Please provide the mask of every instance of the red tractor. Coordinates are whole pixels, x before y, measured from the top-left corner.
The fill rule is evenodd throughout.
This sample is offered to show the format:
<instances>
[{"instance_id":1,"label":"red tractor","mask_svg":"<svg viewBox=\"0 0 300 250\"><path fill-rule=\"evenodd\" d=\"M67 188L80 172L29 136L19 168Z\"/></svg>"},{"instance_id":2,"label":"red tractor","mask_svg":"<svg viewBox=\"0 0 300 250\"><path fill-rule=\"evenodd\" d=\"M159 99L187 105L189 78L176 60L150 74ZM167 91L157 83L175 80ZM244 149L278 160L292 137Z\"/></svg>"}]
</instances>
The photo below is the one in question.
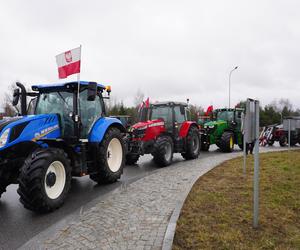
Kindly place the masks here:
<instances>
[{"instance_id":1,"label":"red tractor","mask_svg":"<svg viewBox=\"0 0 300 250\"><path fill-rule=\"evenodd\" d=\"M200 135L197 123L189 120L188 118L189 114L186 103L174 102L162 102L153 104L148 107L144 107L140 112L139 122L132 126L129 133L129 152L127 155L126 160L127 164L135 164L141 155L148 154L152 154L155 163L160 167L164 167L171 164L173 157L173 153L180 153L186 159L194 159L198 157L200 152Z\"/></svg>"},{"instance_id":2,"label":"red tractor","mask_svg":"<svg viewBox=\"0 0 300 250\"><path fill-rule=\"evenodd\" d=\"M281 124L277 124L273 125L265 126L262 131L260 135L259 140L260 146L265 146L267 145L272 146L276 140L277 141L278 141L281 147L282 146L283 147L287 145L287 137L285 132L283 129L283 125Z\"/></svg>"}]
</instances>

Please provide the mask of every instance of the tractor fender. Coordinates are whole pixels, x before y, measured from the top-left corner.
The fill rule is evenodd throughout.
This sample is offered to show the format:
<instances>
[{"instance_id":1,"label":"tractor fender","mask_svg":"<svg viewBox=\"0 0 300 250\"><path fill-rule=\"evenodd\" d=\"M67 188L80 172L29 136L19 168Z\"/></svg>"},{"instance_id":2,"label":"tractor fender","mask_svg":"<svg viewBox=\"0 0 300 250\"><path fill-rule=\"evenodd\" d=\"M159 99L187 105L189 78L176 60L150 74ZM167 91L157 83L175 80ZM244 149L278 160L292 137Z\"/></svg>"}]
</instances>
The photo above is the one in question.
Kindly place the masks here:
<instances>
[{"instance_id":1,"label":"tractor fender","mask_svg":"<svg viewBox=\"0 0 300 250\"><path fill-rule=\"evenodd\" d=\"M104 117L100 117L93 125L88 138L89 142L96 142L100 143L102 140L106 132L109 128L114 127L118 128L120 131L125 133L126 131L126 130L122 124L121 121L115 118Z\"/></svg>"},{"instance_id":2,"label":"tractor fender","mask_svg":"<svg viewBox=\"0 0 300 250\"><path fill-rule=\"evenodd\" d=\"M196 122L188 121L186 121L182 123L179 133L179 137L184 138L186 137L188 133L191 126L195 126L198 130L198 124L197 126Z\"/></svg>"}]
</instances>

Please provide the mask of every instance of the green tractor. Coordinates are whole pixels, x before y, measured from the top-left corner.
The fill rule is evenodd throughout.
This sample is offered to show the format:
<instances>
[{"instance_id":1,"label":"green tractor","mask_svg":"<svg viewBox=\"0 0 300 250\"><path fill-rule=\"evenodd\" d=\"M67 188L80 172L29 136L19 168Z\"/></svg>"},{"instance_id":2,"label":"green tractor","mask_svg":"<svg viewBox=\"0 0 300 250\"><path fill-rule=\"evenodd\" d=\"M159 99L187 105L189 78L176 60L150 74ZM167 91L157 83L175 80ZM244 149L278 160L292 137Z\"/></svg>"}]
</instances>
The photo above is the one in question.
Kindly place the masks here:
<instances>
[{"instance_id":1,"label":"green tractor","mask_svg":"<svg viewBox=\"0 0 300 250\"><path fill-rule=\"evenodd\" d=\"M242 114L244 110L240 108L231 109L225 108L219 109L214 110L213 115L213 119L205 123L202 129L201 134L201 149L208 152L210 145L215 144L219 147L222 152L232 152L236 143L243 150L243 138L241 130L242 124Z\"/></svg>"}]
</instances>

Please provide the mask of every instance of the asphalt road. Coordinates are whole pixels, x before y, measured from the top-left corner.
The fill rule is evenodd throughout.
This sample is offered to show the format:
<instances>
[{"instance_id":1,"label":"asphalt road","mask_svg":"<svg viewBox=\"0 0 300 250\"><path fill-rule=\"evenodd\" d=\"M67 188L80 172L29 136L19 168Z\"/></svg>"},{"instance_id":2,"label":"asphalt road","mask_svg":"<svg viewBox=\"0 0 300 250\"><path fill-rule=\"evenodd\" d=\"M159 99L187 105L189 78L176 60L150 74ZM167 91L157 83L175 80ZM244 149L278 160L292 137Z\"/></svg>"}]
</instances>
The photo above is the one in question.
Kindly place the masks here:
<instances>
[{"instance_id":1,"label":"asphalt road","mask_svg":"<svg viewBox=\"0 0 300 250\"><path fill-rule=\"evenodd\" d=\"M69 216L73 216L90 207L95 203L100 201L107 195L121 185L125 185L149 174L157 168L153 162L151 156L146 155L140 158L137 165L125 167L121 180L116 183L107 185L97 185L87 177L77 178L73 178L71 189L63 207L49 214L37 214L25 209L19 201L19 197L16 191L17 189L17 185L10 185L2 196L0 200L0 249L15 249L21 246L33 237L58 222ZM213 155L221 153L211 149L210 152L201 152L201 158L215 156ZM178 154L174 154L174 163L170 167L179 164L184 159Z\"/></svg>"}]
</instances>

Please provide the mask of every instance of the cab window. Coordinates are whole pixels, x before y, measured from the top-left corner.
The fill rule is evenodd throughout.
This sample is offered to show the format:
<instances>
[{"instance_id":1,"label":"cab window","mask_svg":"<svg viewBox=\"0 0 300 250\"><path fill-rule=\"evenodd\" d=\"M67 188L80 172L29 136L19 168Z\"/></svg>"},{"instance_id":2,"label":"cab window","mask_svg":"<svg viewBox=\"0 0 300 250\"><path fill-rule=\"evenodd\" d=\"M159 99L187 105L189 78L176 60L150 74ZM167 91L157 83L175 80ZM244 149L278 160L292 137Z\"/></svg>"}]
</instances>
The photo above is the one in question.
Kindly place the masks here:
<instances>
[{"instance_id":1,"label":"cab window","mask_svg":"<svg viewBox=\"0 0 300 250\"><path fill-rule=\"evenodd\" d=\"M184 107L180 108L180 106L176 106L174 107L175 117L175 121L180 124L181 123L182 123L186 120L185 117L185 109Z\"/></svg>"},{"instance_id":2,"label":"cab window","mask_svg":"<svg viewBox=\"0 0 300 250\"><path fill-rule=\"evenodd\" d=\"M94 123L98 118L102 116L102 112L103 112L100 98L97 94L95 101L88 101L87 98L88 91L87 90L80 92L80 111L82 127L81 137L83 138L87 138L90 131Z\"/></svg>"}]
</instances>

